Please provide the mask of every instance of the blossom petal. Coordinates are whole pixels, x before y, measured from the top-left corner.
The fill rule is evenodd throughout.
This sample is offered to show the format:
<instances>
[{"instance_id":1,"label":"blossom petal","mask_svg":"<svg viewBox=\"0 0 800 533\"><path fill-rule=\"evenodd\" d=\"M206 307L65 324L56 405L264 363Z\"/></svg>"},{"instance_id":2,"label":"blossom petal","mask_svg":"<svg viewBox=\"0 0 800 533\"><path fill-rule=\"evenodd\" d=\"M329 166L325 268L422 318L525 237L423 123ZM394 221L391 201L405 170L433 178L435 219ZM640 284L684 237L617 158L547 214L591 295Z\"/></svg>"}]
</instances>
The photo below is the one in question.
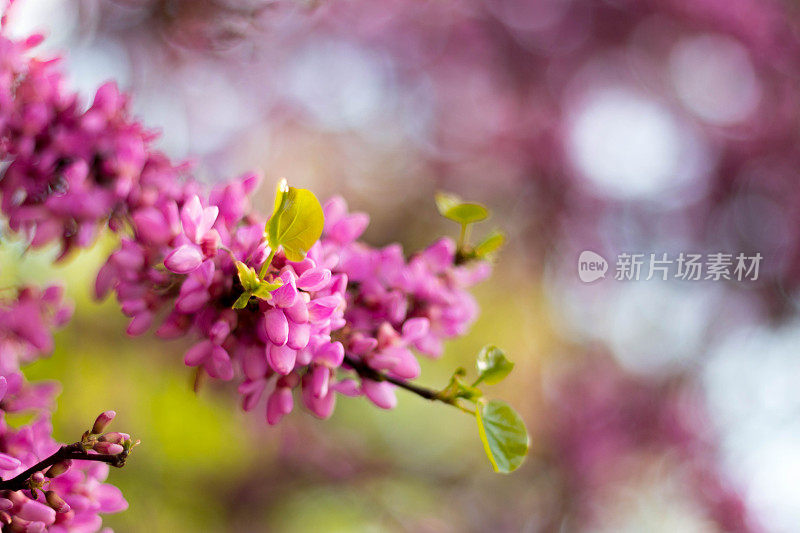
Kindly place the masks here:
<instances>
[{"instance_id":1,"label":"blossom petal","mask_svg":"<svg viewBox=\"0 0 800 533\"><path fill-rule=\"evenodd\" d=\"M201 251L198 247L191 245L182 245L167 256L164 261L165 266L171 271L178 274L187 274L197 269L202 264L203 258Z\"/></svg>"},{"instance_id":2,"label":"blossom petal","mask_svg":"<svg viewBox=\"0 0 800 533\"><path fill-rule=\"evenodd\" d=\"M377 406L384 409L392 409L397 405L397 400L394 391L394 385L384 381L380 382L369 380L363 380L362 385L362 390L367 397Z\"/></svg>"},{"instance_id":3,"label":"blossom petal","mask_svg":"<svg viewBox=\"0 0 800 533\"><path fill-rule=\"evenodd\" d=\"M270 344L267 349L267 361L272 369L279 374L283 375L287 375L294 369L297 355L297 351L285 345L281 346Z\"/></svg>"},{"instance_id":4,"label":"blossom petal","mask_svg":"<svg viewBox=\"0 0 800 533\"><path fill-rule=\"evenodd\" d=\"M269 310L265 313L265 330L270 341L274 344L280 346L285 345L288 339L289 327L287 319L284 313L279 309L274 308Z\"/></svg>"}]
</instances>

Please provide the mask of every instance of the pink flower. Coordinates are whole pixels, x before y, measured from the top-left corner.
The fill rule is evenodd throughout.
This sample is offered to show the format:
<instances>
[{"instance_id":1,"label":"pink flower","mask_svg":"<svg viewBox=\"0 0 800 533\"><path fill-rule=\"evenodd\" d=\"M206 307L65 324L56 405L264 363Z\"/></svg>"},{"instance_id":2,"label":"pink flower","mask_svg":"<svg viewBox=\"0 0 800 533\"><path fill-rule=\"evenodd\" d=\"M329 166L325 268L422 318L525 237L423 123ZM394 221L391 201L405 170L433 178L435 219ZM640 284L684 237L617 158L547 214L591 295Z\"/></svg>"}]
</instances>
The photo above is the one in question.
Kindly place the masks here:
<instances>
[{"instance_id":1,"label":"pink flower","mask_svg":"<svg viewBox=\"0 0 800 533\"><path fill-rule=\"evenodd\" d=\"M204 260L215 256L220 242L220 235L212 228L219 214L219 208L215 206L203 207L198 196L196 195L184 204L181 210L181 218L184 234L188 242L180 245L164 259L165 266L173 272L180 274L187 274L197 269Z\"/></svg>"}]
</instances>

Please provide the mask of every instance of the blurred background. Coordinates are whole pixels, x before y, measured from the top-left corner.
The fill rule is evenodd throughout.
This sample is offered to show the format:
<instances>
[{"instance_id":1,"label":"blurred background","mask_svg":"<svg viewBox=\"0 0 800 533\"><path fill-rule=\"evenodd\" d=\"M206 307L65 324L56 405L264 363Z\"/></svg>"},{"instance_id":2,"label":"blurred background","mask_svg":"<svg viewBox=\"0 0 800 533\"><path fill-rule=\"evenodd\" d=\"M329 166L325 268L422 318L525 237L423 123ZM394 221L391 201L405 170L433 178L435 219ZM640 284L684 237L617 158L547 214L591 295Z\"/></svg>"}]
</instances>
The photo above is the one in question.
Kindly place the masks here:
<instances>
[{"instance_id":1,"label":"blurred background","mask_svg":"<svg viewBox=\"0 0 800 533\"><path fill-rule=\"evenodd\" d=\"M125 321L113 302L92 303L89 295L96 269L113 243L107 240L54 270L46 253L20 261L20 248L2 247L1 281L64 279L78 308L74 321L57 336L57 353L28 369L31 379L57 378L65 385L54 420L57 438L70 441L99 410L115 407L119 424L144 441L129 467L111 474L130 502L130 510L105 520L118 531L255 531L796 532L800 526L800 356L800 182L800 3L785 0L18 0L8 21L17 36L44 30L48 54L63 54L73 84L88 100L99 83L112 78L132 94L135 113L162 133L158 146L173 158L194 160L197 176L211 183L259 168L271 184L282 176L325 197L337 192L373 218L365 238L375 246L399 240L411 252L456 229L436 215L433 192L445 189L490 206L495 216L476 233L501 227L509 236L493 277L476 290L483 312L469 336L451 343L443 360L425 362L420 383L442 387L456 365L470 366L482 344L497 343L518 365L510 378L490 391L521 411L533 439L527 464L509 477L491 473L470 417L401 393L398 409L385 413L358 399L340 398L333 419L323 422L298 411L275 428L266 427L259 412L243 415L225 385L211 385L195 396L180 356L185 345L124 337ZM613 261L621 253L760 253L764 258L756 281L613 280ZM577 257L591 249L612 262L607 278L585 285L577 277ZM270 206L268 185L259 198Z\"/></svg>"}]
</instances>

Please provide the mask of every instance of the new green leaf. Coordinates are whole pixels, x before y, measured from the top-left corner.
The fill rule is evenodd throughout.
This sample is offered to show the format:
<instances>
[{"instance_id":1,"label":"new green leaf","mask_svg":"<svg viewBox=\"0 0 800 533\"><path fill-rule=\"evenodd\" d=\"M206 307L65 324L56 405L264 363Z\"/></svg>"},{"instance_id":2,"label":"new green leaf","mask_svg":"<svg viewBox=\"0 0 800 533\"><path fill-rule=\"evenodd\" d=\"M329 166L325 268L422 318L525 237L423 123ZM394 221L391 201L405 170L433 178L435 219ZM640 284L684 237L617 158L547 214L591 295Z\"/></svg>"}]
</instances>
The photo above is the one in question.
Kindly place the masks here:
<instances>
[{"instance_id":1,"label":"new green leaf","mask_svg":"<svg viewBox=\"0 0 800 533\"><path fill-rule=\"evenodd\" d=\"M271 292L282 286L282 281L271 282L261 280L253 268L240 261L235 261L238 278L244 290L242 294L237 299L232 306L233 309L242 309L246 307L251 297L255 297L266 300L271 298Z\"/></svg>"},{"instance_id":2,"label":"new green leaf","mask_svg":"<svg viewBox=\"0 0 800 533\"><path fill-rule=\"evenodd\" d=\"M468 224L482 221L488 217L488 210L482 205L474 203L462 203L449 209L445 215L449 219L462 224Z\"/></svg>"},{"instance_id":3,"label":"new green leaf","mask_svg":"<svg viewBox=\"0 0 800 533\"><path fill-rule=\"evenodd\" d=\"M250 292L243 292L237 299L232 306L233 309L242 309L246 307L252 295Z\"/></svg>"},{"instance_id":4,"label":"new green leaf","mask_svg":"<svg viewBox=\"0 0 800 533\"><path fill-rule=\"evenodd\" d=\"M483 206L479 204L462 202L458 196L447 193L439 192L435 197L437 208L441 215L460 224L468 224L481 221L487 218L489 214L488 210Z\"/></svg>"},{"instance_id":5,"label":"new green leaf","mask_svg":"<svg viewBox=\"0 0 800 533\"><path fill-rule=\"evenodd\" d=\"M324 226L324 216L322 207L312 191L287 186L286 179L282 179L279 183L277 188L274 211L266 227L266 232L269 246L276 251L281 245L287 258L291 261L302 261L311 247L320 237Z\"/></svg>"},{"instance_id":6,"label":"new green leaf","mask_svg":"<svg viewBox=\"0 0 800 533\"><path fill-rule=\"evenodd\" d=\"M495 471L502 473L510 473L517 469L523 462L529 448L530 440L524 423L520 416L506 403L498 400L492 400L485 403L481 402L476 411L476 415L479 432L486 453Z\"/></svg>"},{"instance_id":7,"label":"new green leaf","mask_svg":"<svg viewBox=\"0 0 800 533\"><path fill-rule=\"evenodd\" d=\"M499 231L495 231L474 248L474 252L477 257L483 258L495 252L501 248L505 241L505 235Z\"/></svg>"},{"instance_id":8,"label":"new green leaf","mask_svg":"<svg viewBox=\"0 0 800 533\"><path fill-rule=\"evenodd\" d=\"M269 299L272 297L271 292L281 287L283 283L279 281L272 283L265 281L261 281L258 287L253 291L252 295L258 298L263 299Z\"/></svg>"},{"instance_id":9,"label":"new green leaf","mask_svg":"<svg viewBox=\"0 0 800 533\"><path fill-rule=\"evenodd\" d=\"M253 291L257 289L259 285L259 279L257 274L253 268L240 261L236 261L237 274L240 282L245 291Z\"/></svg>"},{"instance_id":10,"label":"new green leaf","mask_svg":"<svg viewBox=\"0 0 800 533\"><path fill-rule=\"evenodd\" d=\"M489 384L494 384L503 380L514 368L514 363L507 359L504 352L495 346L491 345L486 345L479 353L477 358L476 365L479 374L474 386L481 382Z\"/></svg>"}]
</instances>

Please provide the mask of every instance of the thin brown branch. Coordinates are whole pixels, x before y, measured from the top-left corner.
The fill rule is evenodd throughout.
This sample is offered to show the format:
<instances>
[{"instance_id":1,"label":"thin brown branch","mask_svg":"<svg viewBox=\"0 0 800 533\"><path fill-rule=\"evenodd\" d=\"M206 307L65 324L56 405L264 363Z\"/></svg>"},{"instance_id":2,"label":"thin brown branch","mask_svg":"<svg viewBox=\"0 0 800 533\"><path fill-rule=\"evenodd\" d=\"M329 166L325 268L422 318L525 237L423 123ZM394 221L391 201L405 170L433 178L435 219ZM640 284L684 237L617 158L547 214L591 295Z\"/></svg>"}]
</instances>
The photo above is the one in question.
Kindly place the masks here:
<instances>
[{"instance_id":1,"label":"thin brown branch","mask_svg":"<svg viewBox=\"0 0 800 533\"><path fill-rule=\"evenodd\" d=\"M55 453L24 471L13 478L6 480L0 480L0 490L5 490L16 491L30 488L28 482L31 476L38 472L43 471L51 466L66 460L78 460L95 461L107 463L115 467L120 467L124 466L128 454L124 452L112 455L108 454L90 453L85 451L81 443L75 443L70 445L65 445L58 449Z\"/></svg>"},{"instance_id":2,"label":"thin brown branch","mask_svg":"<svg viewBox=\"0 0 800 533\"><path fill-rule=\"evenodd\" d=\"M360 377L376 381L386 381L428 400L435 401L440 401L445 403L452 404L452 402L441 396L439 392L435 390L413 384L403 380L391 377L376 370L370 367L362 361L354 359L345 355L344 363L357 372Z\"/></svg>"}]
</instances>

